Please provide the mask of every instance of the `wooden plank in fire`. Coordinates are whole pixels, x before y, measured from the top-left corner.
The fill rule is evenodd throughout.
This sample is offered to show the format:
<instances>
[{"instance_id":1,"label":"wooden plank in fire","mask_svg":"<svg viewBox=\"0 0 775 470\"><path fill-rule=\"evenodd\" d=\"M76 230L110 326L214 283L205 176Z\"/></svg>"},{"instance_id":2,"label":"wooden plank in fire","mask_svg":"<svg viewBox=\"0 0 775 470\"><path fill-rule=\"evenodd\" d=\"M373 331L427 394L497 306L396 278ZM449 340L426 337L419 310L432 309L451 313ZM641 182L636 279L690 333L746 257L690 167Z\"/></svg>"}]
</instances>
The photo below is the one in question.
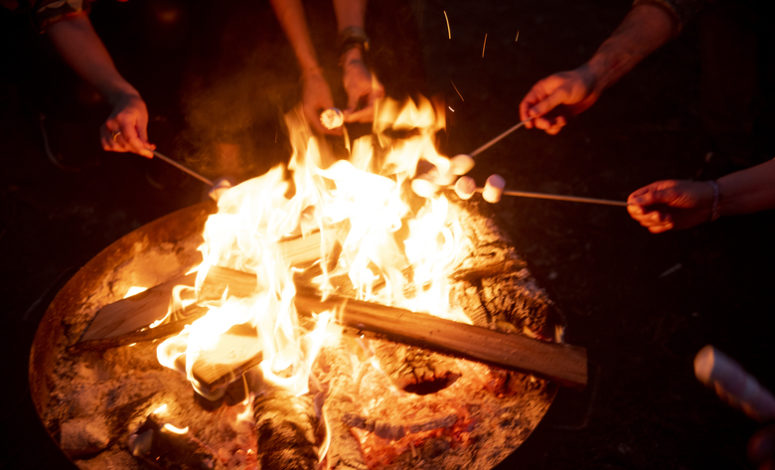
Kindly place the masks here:
<instances>
[{"instance_id":1,"label":"wooden plank in fire","mask_svg":"<svg viewBox=\"0 0 775 470\"><path fill-rule=\"evenodd\" d=\"M584 387L587 382L587 356L584 348L567 344L545 342L517 334L510 334L445 319L400 308L335 296L323 300L313 288L298 285L294 304L302 312L310 313L333 309L337 311L337 321L344 326L380 335L390 340L407 343L504 367L534 373L567 386ZM228 287L230 295L237 296L251 295L255 289L255 275L222 267L214 267L209 270L204 283L209 294L217 298L221 292Z\"/></svg>"},{"instance_id":2,"label":"wooden plank in fire","mask_svg":"<svg viewBox=\"0 0 775 470\"><path fill-rule=\"evenodd\" d=\"M107 305L99 310L77 342L72 346L74 350L118 346L162 336L168 330L170 335L182 329L182 324L177 328L178 323L191 323L202 311L194 306L179 313L182 319L178 322L167 323L150 332L148 326L165 317L168 311L173 288L178 285L194 286L197 272L192 272L155 286L135 295ZM282 240L279 244L285 258L293 267L305 267L321 258L321 249L322 235L318 230L307 235ZM334 237L326 237L330 240Z\"/></svg>"}]
</instances>

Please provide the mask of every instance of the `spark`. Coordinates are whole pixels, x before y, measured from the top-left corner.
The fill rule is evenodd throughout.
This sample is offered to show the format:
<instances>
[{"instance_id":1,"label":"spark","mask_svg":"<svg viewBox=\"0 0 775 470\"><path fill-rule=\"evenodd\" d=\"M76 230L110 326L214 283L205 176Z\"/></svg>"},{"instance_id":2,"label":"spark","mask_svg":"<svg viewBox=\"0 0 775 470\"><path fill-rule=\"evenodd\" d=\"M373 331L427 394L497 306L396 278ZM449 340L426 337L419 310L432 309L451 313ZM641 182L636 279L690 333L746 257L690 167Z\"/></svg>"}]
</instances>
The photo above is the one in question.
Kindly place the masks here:
<instances>
[{"instance_id":1,"label":"spark","mask_svg":"<svg viewBox=\"0 0 775 470\"><path fill-rule=\"evenodd\" d=\"M450 82L453 88L457 94L463 102L465 101L462 95L452 80L450 78Z\"/></svg>"},{"instance_id":2,"label":"spark","mask_svg":"<svg viewBox=\"0 0 775 470\"><path fill-rule=\"evenodd\" d=\"M487 33L485 33L483 45L482 52L482 56L480 57L484 58L486 45L487 39Z\"/></svg>"},{"instance_id":3,"label":"spark","mask_svg":"<svg viewBox=\"0 0 775 470\"><path fill-rule=\"evenodd\" d=\"M451 30L448 17L446 10L443 10L444 15L448 32L448 39L451 40Z\"/></svg>"},{"instance_id":4,"label":"spark","mask_svg":"<svg viewBox=\"0 0 775 470\"><path fill-rule=\"evenodd\" d=\"M518 42L519 37L520 33L520 32L521 31L517 30L515 39L515 43Z\"/></svg>"},{"instance_id":5,"label":"spark","mask_svg":"<svg viewBox=\"0 0 775 470\"><path fill-rule=\"evenodd\" d=\"M456 111L450 106L452 105L448 105L448 109L452 112L454 113Z\"/></svg>"}]
</instances>

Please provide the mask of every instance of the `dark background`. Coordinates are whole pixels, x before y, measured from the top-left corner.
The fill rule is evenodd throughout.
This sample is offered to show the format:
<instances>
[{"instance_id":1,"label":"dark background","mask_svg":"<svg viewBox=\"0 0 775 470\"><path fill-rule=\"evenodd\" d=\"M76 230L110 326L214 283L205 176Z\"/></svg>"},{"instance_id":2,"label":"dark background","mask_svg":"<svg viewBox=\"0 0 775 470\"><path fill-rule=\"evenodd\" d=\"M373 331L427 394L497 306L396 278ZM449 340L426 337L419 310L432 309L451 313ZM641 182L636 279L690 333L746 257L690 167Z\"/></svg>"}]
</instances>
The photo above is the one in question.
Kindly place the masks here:
<instances>
[{"instance_id":1,"label":"dark background","mask_svg":"<svg viewBox=\"0 0 775 470\"><path fill-rule=\"evenodd\" d=\"M758 425L724 404L695 380L691 361L701 346L714 343L775 390L775 375L769 363L773 353L773 213L728 218L690 230L655 236L636 225L621 208L511 198L498 206L498 218L568 321L567 341L588 348L591 376L586 391L561 390L549 413L525 444L502 464L502 468L561 469L643 469L748 468L744 447ZM24 5L0 8L2 42L0 94L0 241L4 334L2 468L66 468L67 463L38 421L27 388L28 354L37 323L62 284L100 250L133 229L174 210L201 201L206 187L161 162L100 151L97 129L110 110L58 60L45 39L30 24ZM503 174L511 188L624 200L632 190L660 178L711 178L772 156L768 143L767 111L771 44L764 17L744 4L725 11L722 3L691 23L676 40L652 55L556 137L522 129L481 155L473 174L480 182L494 171ZM151 112L150 135L161 151L214 177L221 176L212 161L216 141L232 142L241 150L243 172L237 179L258 174L288 154L278 113L296 101L298 77L290 50L267 5L261 2L104 1L96 2L90 17L124 75L143 95ZM548 74L580 65L615 27L631 5L627 0L476 2L373 2L369 12L373 63L391 95L417 90L445 98L452 109L439 145L449 155L472 150L518 121L517 105L533 83ZM327 1L308 5L318 51L341 104L336 67L333 17ZM443 12L449 15L452 39L448 38ZM451 89L453 80L465 101Z\"/></svg>"}]
</instances>

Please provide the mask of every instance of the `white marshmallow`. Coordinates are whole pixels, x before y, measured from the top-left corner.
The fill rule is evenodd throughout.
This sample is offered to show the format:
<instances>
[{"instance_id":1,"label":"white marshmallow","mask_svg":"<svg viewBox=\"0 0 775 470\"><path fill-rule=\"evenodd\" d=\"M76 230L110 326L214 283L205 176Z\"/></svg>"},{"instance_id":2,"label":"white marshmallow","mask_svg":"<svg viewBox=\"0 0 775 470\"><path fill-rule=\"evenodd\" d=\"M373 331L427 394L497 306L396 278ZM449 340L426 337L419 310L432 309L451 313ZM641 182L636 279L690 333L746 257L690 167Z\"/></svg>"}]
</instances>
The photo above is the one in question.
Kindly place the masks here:
<instances>
[{"instance_id":1,"label":"white marshmallow","mask_svg":"<svg viewBox=\"0 0 775 470\"><path fill-rule=\"evenodd\" d=\"M476 184L473 178L466 176L461 176L456 182L454 188L455 193L463 200L467 200L471 198L476 191Z\"/></svg>"},{"instance_id":2,"label":"white marshmallow","mask_svg":"<svg viewBox=\"0 0 775 470\"><path fill-rule=\"evenodd\" d=\"M215 201L218 201L223 194L229 189L233 186L230 180L226 178L219 178L213 185L208 192L208 196Z\"/></svg>"},{"instance_id":3,"label":"white marshmallow","mask_svg":"<svg viewBox=\"0 0 775 470\"><path fill-rule=\"evenodd\" d=\"M320 117L320 122L325 128L330 130L338 128L342 126L344 122L344 116L342 111L337 108L328 108L321 112Z\"/></svg>"},{"instance_id":4,"label":"white marshmallow","mask_svg":"<svg viewBox=\"0 0 775 470\"><path fill-rule=\"evenodd\" d=\"M475 163L473 158L469 155L465 154L458 154L450 159L450 171L455 175L465 175L473 168Z\"/></svg>"},{"instance_id":5,"label":"white marshmallow","mask_svg":"<svg viewBox=\"0 0 775 470\"><path fill-rule=\"evenodd\" d=\"M438 191L439 187L432 181L428 175L420 175L412 180L411 187L414 193L421 197L426 198L430 198Z\"/></svg>"},{"instance_id":6,"label":"white marshmallow","mask_svg":"<svg viewBox=\"0 0 775 470\"><path fill-rule=\"evenodd\" d=\"M482 196L484 200L491 203L495 203L499 202L503 193L505 186L505 182L504 178L497 174L489 175L482 193Z\"/></svg>"}]
</instances>

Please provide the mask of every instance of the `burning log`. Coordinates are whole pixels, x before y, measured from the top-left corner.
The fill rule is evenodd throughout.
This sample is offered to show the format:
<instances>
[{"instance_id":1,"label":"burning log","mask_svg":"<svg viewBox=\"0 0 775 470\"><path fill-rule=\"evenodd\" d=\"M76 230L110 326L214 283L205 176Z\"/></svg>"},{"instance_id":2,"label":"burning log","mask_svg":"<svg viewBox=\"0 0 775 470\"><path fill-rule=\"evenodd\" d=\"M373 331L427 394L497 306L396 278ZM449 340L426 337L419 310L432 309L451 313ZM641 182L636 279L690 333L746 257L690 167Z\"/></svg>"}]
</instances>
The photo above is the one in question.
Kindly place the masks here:
<instances>
[{"instance_id":1,"label":"burning log","mask_svg":"<svg viewBox=\"0 0 775 470\"><path fill-rule=\"evenodd\" d=\"M520 335L504 333L393 307L336 296L323 300L315 290L309 287L297 286L296 306L300 311L309 313L342 308L338 321L345 326L384 336L392 340L466 357L503 367L533 372L556 381L561 384L578 387L586 385L586 353L583 348L541 341ZM256 289L256 280L253 274L222 267L213 267L209 271L200 291L200 299L218 299L227 287L232 296L250 296ZM197 314L186 314L185 319L152 329L145 328L123 336L77 343L76 349L107 347L139 340L157 338L175 333L194 318ZM222 364L199 368L198 378L206 390L215 390L224 384L228 377L239 375L235 370L244 365ZM126 299L106 307L112 316L119 312L121 317L133 317L135 302ZM159 309L144 302L140 315ZM155 293L144 298L160 299ZM255 358L244 363L251 365L255 364ZM159 285L159 292L170 283Z\"/></svg>"},{"instance_id":2,"label":"burning log","mask_svg":"<svg viewBox=\"0 0 775 470\"><path fill-rule=\"evenodd\" d=\"M533 372L566 385L580 387L586 386L587 374L586 352L582 347L546 342L515 334L507 334L484 328L444 319L404 309L335 296L331 296L324 300L311 288L297 286L295 304L300 311L309 313L327 310L340 310L337 321L345 326L385 336L389 339L466 357L503 367ZM255 278L252 274L221 267L214 267L209 270L202 290L218 298L227 286L232 296L249 296L255 291Z\"/></svg>"},{"instance_id":3,"label":"burning log","mask_svg":"<svg viewBox=\"0 0 775 470\"><path fill-rule=\"evenodd\" d=\"M90 323L76 344L70 348L72 352L106 349L136 342L156 339L179 332L183 327L204 314L207 310L194 305L175 312L175 319L153 328L148 327L166 316L170 308L170 301L174 287L180 285L193 287L198 272L192 272L157 285L137 294L107 305L102 308ZM325 234L317 231L304 236L289 238L278 243L284 257L293 267L305 267L321 258L321 243ZM332 247L332 252L337 251Z\"/></svg>"}]
</instances>

